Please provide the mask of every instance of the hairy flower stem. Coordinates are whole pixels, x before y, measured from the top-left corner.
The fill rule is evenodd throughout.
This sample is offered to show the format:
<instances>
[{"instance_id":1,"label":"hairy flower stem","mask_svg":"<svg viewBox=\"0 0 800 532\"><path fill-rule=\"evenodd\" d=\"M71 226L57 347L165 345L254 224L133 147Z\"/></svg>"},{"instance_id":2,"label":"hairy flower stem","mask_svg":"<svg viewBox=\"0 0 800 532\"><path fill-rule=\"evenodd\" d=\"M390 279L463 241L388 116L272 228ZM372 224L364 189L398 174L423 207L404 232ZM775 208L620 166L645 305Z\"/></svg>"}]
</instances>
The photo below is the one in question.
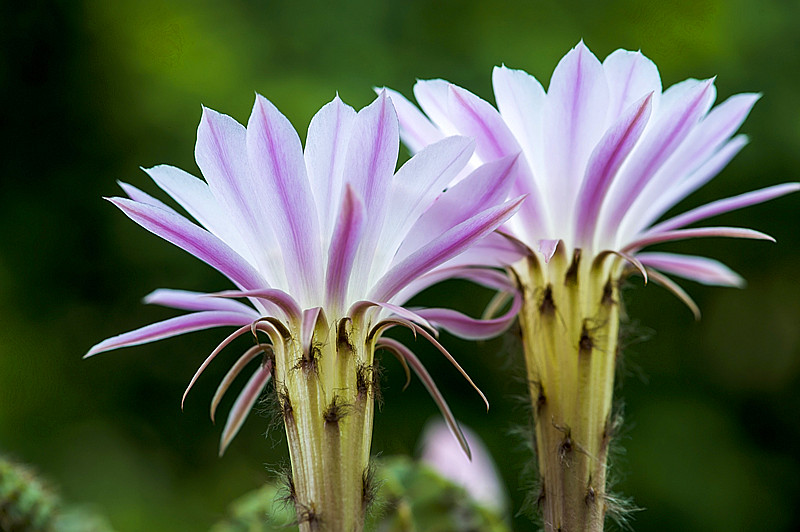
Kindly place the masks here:
<instances>
[{"instance_id":1,"label":"hairy flower stem","mask_svg":"<svg viewBox=\"0 0 800 532\"><path fill-rule=\"evenodd\" d=\"M330 325L320 313L310 343L288 338L276 352L275 382L284 419L292 467L291 495L295 504L300 532L357 532L363 530L366 507L369 499L368 470L374 410L373 347L363 328L346 318Z\"/></svg>"},{"instance_id":2,"label":"hairy flower stem","mask_svg":"<svg viewBox=\"0 0 800 532\"><path fill-rule=\"evenodd\" d=\"M560 243L555 254L546 265L533 255L513 266L523 291L524 301L520 316L528 379L534 415L536 444L541 484L540 503L546 532L595 532L603 530L606 507L606 461L612 429L611 410L620 313L618 285L624 262L616 255L606 254L599 257L583 256L578 249L570 257Z\"/></svg>"}]
</instances>

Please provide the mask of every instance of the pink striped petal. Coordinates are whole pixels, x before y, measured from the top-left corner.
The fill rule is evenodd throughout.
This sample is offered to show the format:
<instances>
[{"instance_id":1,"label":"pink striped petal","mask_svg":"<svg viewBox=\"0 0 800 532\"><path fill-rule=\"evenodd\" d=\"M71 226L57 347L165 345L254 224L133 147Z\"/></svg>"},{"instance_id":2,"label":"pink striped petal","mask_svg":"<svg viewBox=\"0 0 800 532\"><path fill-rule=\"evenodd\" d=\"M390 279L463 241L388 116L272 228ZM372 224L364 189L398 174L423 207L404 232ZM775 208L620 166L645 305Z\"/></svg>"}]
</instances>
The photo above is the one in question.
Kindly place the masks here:
<instances>
[{"instance_id":1,"label":"pink striped petal","mask_svg":"<svg viewBox=\"0 0 800 532\"><path fill-rule=\"evenodd\" d=\"M744 121L759 98L759 94L744 93L735 95L713 108L693 130L687 139L664 166L663 171L666 175L665 180L674 180L675 175L687 175L697 168L719 149L739 128Z\"/></svg>"},{"instance_id":2,"label":"pink striped petal","mask_svg":"<svg viewBox=\"0 0 800 532\"><path fill-rule=\"evenodd\" d=\"M96 354L120 348L139 345L164 339L187 333L215 327L241 325L249 323L249 317L239 312L213 311L204 311L176 317L156 323L125 333L109 338L93 346L83 358L87 358Z\"/></svg>"},{"instance_id":3,"label":"pink striped petal","mask_svg":"<svg viewBox=\"0 0 800 532\"><path fill-rule=\"evenodd\" d=\"M319 223L322 228L332 228L335 222L337 204L331 200L341 197L344 177L345 160L356 113L353 108L343 103L337 95L334 100L324 106L311 120L306 140L305 159L309 179L319 214Z\"/></svg>"},{"instance_id":4,"label":"pink striped petal","mask_svg":"<svg viewBox=\"0 0 800 532\"><path fill-rule=\"evenodd\" d=\"M643 231L668 210L690 194L714 178L747 143L747 138L743 135L738 135L732 139L699 168L682 181L667 189L658 197L651 199L651 203L638 219L630 217L630 223L626 223L626 230L619 232L624 235L634 235Z\"/></svg>"},{"instance_id":5,"label":"pink striped petal","mask_svg":"<svg viewBox=\"0 0 800 532\"><path fill-rule=\"evenodd\" d=\"M519 198L486 210L448 230L395 265L382 277L371 291L370 299L381 301L388 301L408 283L458 254L470 245L495 229L511 216L518 208L523 198Z\"/></svg>"},{"instance_id":6,"label":"pink striped petal","mask_svg":"<svg viewBox=\"0 0 800 532\"><path fill-rule=\"evenodd\" d=\"M136 202L151 206L162 208L162 209L174 212L174 210L161 201L153 197L134 186L118 180L119 185L130 199Z\"/></svg>"},{"instance_id":7,"label":"pink striped petal","mask_svg":"<svg viewBox=\"0 0 800 532\"><path fill-rule=\"evenodd\" d=\"M205 310L212 311L221 311L238 312L246 316L252 320L257 318L261 315L251 307L240 302L226 299L207 297L213 294L180 290L166 289L158 289L145 296L144 302L148 304L155 304L184 310L201 311Z\"/></svg>"},{"instance_id":8,"label":"pink striped petal","mask_svg":"<svg viewBox=\"0 0 800 532\"><path fill-rule=\"evenodd\" d=\"M326 276L326 301L335 309L341 310L347 299L348 288L354 260L361 239L365 217L364 206L348 183L345 189L338 220L335 227L328 254L328 266Z\"/></svg>"},{"instance_id":9,"label":"pink striped petal","mask_svg":"<svg viewBox=\"0 0 800 532\"><path fill-rule=\"evenodd\" d=\"M393 175L398 155L399 143L398 123L397 116L391 101L383 92L373 103L359 111L357 115L347 157L348 179L365 203L369 215L377 214L382 210L388 190L388 184Z\"/></svg>"},{"instance_id":10,"label":"pink striped petal","mask_svg":"<svg viewBox=\"0 0 800 532\"><path fill-rule=\"evenodd\" d=\"M142 227L202 260L225 275L240 287L250 289L267 287L267 283L253 267L221 240L173 211L121 198L110 198L109 201L118 207L130 218Z\"/></svg>"},{"instance_id":11,"label":"pink striped petal","mask_svg":"<svg viewBox=\"0 0 800 532\"><path fill-rule=\"evenodd\" d=\"M426 319L416 312L401 306L389 303L367 300L361 300L351 305L347 312L347 316L358 316L363 314L369 307L379 307L388 311L400 317L427 328L433 333L437 334L435 329Z\"/></svg>"},{"instance_id":12,"label":"pink striped petal","mask_svg":"<svg viewBox=\"0 0 800 532\"><path fill-rule=\"evenodd\" d=\"M714 95L712 81L698 82L694 80L688 80L669 89L663 96L673 95L674 104L669 107L665 101L659 115L642 139L636 151L632 156L610 190L609 214L604 225L605 238L614 234L633 203L656 172L684 141L689 132L706 112Z\"/></svg>"},{"instance_id":13,"label":"pink striped petal","mask_svg":"<svg viewBox=\"0 0 800 532\"><path fill-rule=\"evenodd\" d=\"M476 154L483 162L492 161L502 157L515 155L521 151L521 147L499 113L490 104L467 91L454 85L450 85L448 108L452 122L460 133L476 139ZM539 185L535 179L531 168L526 162L526 154L516 171L518 175L514 184L514 195L529 195L519 214L525 219L525 223L540 230L546 227L543 204Z\"/></svg>"},{"instance_id":14,"label":"pink striped petal","mask_svg":"<svg viewBox=\"0 0 800 532\"><path fill-rule=\"evenodd\" d=\"M302 312L296 300L287 293L281 290L275 289L260 289L258 290L232 290L206 294L208 297L221 298L238 298L245 297L258 299L277 307L286 315L286 319L300 321Z\"/></svg>"},{"instance_id":15,"label":"pink striped petal","mask_svg":"<svg viewBox=\"0 0 800 532\"><path fill-rule=\"evenodd\" d=\"M517 175L519 165L518 156L509 156L480 166L468 176L439 196L426 212L420 216L404 237L402 244L394 257L395 264L449 229L469 218L473 214L498 204L506 197Z\"/></svg>"},{"instance_id":16,"label":"pink striped petal","mask_svg":"<svg viewBox=\"0 0 800 532\"><path fill-rule=\"evenodd\" d=\"M452 136L426 147L403 165L392 180L389 200L391 205L387 210L381 245L386 247L388 260L392 260L394 252L404 240L412 227L424 212L444 198L437 198L468 162L474 149L474 142L466 137ZM458 210L469 212L471 207L461 204Z\"/></svg>"},{"instance_id":17,"label":"pink striped petal","mask_svg":"<svg viewBox=\"0 0 800 532\"><path fill-rule=\"evenodd\" d=\"M385 90L396 110L398 117L400 129L400 137L412 154L420 151L427 146L443 139L445 135L422 112L401 94L388 88L375 89L378 94Z\"/></svg>"},{"instance_id":18,"label":"pink striped petal","mask_svg":"<svg viewBox=\"0 0 800 532\"><path fill-rule=\"evenodd\" d=\"M542 110L545 100L545 93L541 85L536 78L521 70L510 69L503 66L494 68L492 77L494 93L498 109L503 120L513 134L529 161L534 164L533 158L538 155L542 134ZM534 169L534 177L540 178ZM540 168L536 166L540 173Z\"/></svg>"},{"instance_id":19,"label":"pink striped petal","mask_svg":"<svg viewBox=\"0 0 800 532\"><path fill-rule=\"evenodd\" d=\"M576 204L577 215L576 224L576 247L592 247L598 217L607 192L618 171L638 141L650 117L652 93L632 105L606 133L600 141L590 158Z\"/></svg>"},{"instance_id":20,"label":"pink striped petal","mask_svg":"<svg viewBox=\"0 0 800 532\"><path fill-rule=\"evenodd\" d=\"M685 176L689 176L717 154L725 145L744 120L760 95L752 94L739 94L730 98L710 111L708 115L694 128L681 145L657 173L631 206L624 223L626 227L632 225L642 228L641 221L647 221L647 225L656 219L650 213L651 208L662 200L664 196L672 194Z\"/></svg>"},{"instance_id":21,"label":"pink striped petal","mask_svg":"<svg viewBox=\"0 0 800 532\"><path fill-rule=\"evenodd\" d=\"M261 271L267 272L273 285L285 286L285 274L279 249L275 248L277 241L266 213L272 213L263 180L257 179L251 170L247 155L247 133L244 127L232 118L204 107L201 121L198 127L195 154L196 161L214 197L225 213L236 213L229 221L236 227Z\"/></svg>"},{"instance_id":22,"label":"pink striped petal","mask_svg":"<svg viewBox=\"0 0 800 532\"><path fill-rule=\"evenodd\" d=\"M444 266L484 266L502 268L518 261L530 253L530 249L519 241L504 233L504 228L502 227L477 242L461 254L447 262Z\"/></svg>"},{"instance_id":23,"label":"pink striped petal","mask_svg":"<svg viewBox=\"0 0 800 532\"><path fill-rule=\"evenodd\" d=\"M212 352L204 361L195 373L191 379L181 398L181 409L183 409L186 397L199 377L222 350L234 340L244 334L252 330L252 323L249 323L241 327L225 338Z\"/></svg>"},{"instance_id":24,"label":"pink striped petal","mask_svg":"<svg viewBox=\"0 0 800 532\"><path fill-rule=\"evenodd\" d=\"M648 252L638 254L637 257L645 266L699 282L708 285L743 287L745 283L744 279L728 267L718 261L703 257L677 254Z\"/></svg>"},{"instance_id":25,"label":"pink striped petal","mask_svg":"<svg viewBox=\"0 0 800 532\"><path fill-rule=\"evenodd\" d=\"M267 363L259 367L251 377L237 398L229 414L224 428L222 434L220 444L220 456L222 456L232 440L241 428L247 415L251 410L256 401L272 376L271 367L271 362L267 361Z\"/></svg>"},{"instance_id":26,"label":"pink striped petal","mask_svg":"<svg viewBox=\"0 0 800 532\"><path fill-rule=\"evenodd\" d=\"M603 134L607 126L608 100L608 87L602 65L582 42L564 56L555 69L548 89L546 104L543 110L543 150L546 155L547 174L551 200L561 207L552 213L556 227L564 227L573 206L574 191L578 187L591 152Z\"/></svg>"},{"instance_id":27,"label":"pink striped petal","mask_svg":"<svg viewBox=\"0 0 800 532\"><path fill-rule=\"evenodd\" d=\"M439 269L427 275L442 275L440 279L464 279L486 287L504 291L516 291L516 286L505 273L497 270L483 267L465 266L457 266L444 269Z\"/></svg>"},{"instance_id":28,"label":"pink striped petal","mask_svg":"<svg viewBox=\"0 0 800 532\"><path fill-rule=\"evenodd\" d=\"M485 162L500 158L509 155L514 155L521 151L520 146L496 109L485 101L466 90L451 84L449 85L448 106L450 117L460 134L475 138L476 142L475 153Z\"/></svg>"},{"instance_id":29,"label":"pink striped petal","mask_svg":"<svg viewBox=\"0 0 800 532\"><path fill-rule=\"evenodd\" d=\"M712 202L694 209L653 226L648 232L656 233L680 228L704 219L766 201L800 190L800 183L787 183L777 185Z\"/></svg>"},{"instance_id":30,"label":"pink striped petal","mask_svg":"<svg viewBox=\"0 0 800 532\"><path fill-rule=\"evenodd\" d=\"M619 49L610 54L603 62L603 67L609 87L609 118L613 121L634 103L651 93L654 95L654 108L656 107L662 91L661 79L656 65L639 51L635 52Z\"/></svg>"},{"instance_id":31,"label":"pink striped petal","mask_svg":"<svg viewBox=\"0 0 800 532\"><path fill-rule=\"evenodd\" d=\"M166 165L160 165L155 167L144 170L158 186L174 199L196 220L204 227L229 245L238 253L253 263L250 251L235 225L220 205L205 182L178 168Z\"/></svg>"},{"instance_id":32,"label":"pink striped petal","mask_svg":"<svg viewBox=\"0 0 800 532\"><path fill-rule=\"evenodd\" d=\"M458 134L458 131L451 121L451 117L448 109L449 91L450 82L440 79L435 79L431 80L418 80L413 89L414 95L420 107L431 120L442 132L446 136Z\"/></svg>"},{"instance_id":33,"label":"pink striped petal","mask_svg":"<svg viewBox=\"0 0 800 532\"><path fill-rule=\"evenodd\" d=\"M471 458L471 454L468 443L443 396L436 386L434 381L422 363L413 352L401 343L391 338L381 338L376 347L386 349L393 353L400 359L404 361L412 368L435 402L452 433L467 456Z\"/></svg>"},{"instance_id":34,"label":"pink striped petal","mask_svg":"<svg viewBox=\"0 0 800 532\"><path fill-rule=\"evenodd\" d=\"M488 287L500 290L513 290L514 286L510 284L506 276L488 268L501 268L514 263L528 255L530 250L524 251L508 244L508 240L494 231L457 256L406 285L392 300L397 304L403 304L421 291L443 280L454 278L460 278L470 280ZM496 279L493 285L478 279L486 275L486 272L498 273L498 279L504 279L505 283L498 284ZM488 241L497 242L505 245L499 247L492 244L483 244Z\"/></svg>"},{"instance_id":35,"label":"pink striped petal","mask_svg":"<svg viewBox=\"0 0 800 532\"><path fill-rule=\"evenodd\" d=\"M419 309L415 312L421 317L426 318L436 326L444 329L454 335L464 339L471 340L488 339L503 333L512 325L521 307L522 302L520 297L515 297L510 309L500 317L485 319L476 319L454 310L445 308L429 308Z\"/></svg>"},{"instance_id":36,"label":"pink striped petal","mask_svg":"<svg viewBox=\"0 0 800 532\"><path fill-rule=\"evenodd\" d=\"M503 66L494 68L492 78L497 107L503 119L521 147L529 168L518 177L512 195L529 194L528 198L515 218L520 225L529 228L531 234L549 234L550 230L547 221L547 206L542 192L549 189L542 182L547 175L544 162L546 155L541 148L543 135L542 114L546 99L545 93L540 83L532 76L521 70L513 70Z\"/></svg>"},{"instance_id":37,"label":"pink striped petal","mask_svg":"<svg viewBox=\"0 0 800 532\"><path fill-rule=\"evenodd\" d=\"M361 243L354 264L354 275L360 279L369 279L373 264L384 262L379 258L376 262L376 256L385 250L381 241L387 207L387 198L397 159L399 147L399 138L397 117L391 102L384 92L373 103L359 111L356 119L347 157L348 174L347 179L363 202L369 223L365 225Z\"/></svg>"},{"instance_id":38,"label":"pink striped petal","mask_svg":"<svg viewBox=\"0 0 800 532\"><path fill-rule=\"evenodd\" d=\"M631 252L653 244L688 239L706 237L719 237L742 238L760 240L776 241L773 237L751 229L731 227L706 227L702 228L681 229L656 233L647 234L627 245L623 248L622 252Z\"/></svg>"},{"instance_id":39,"label":"pink striped petal","mask_svg":"<svg viewBox=\"0 0 800 532\"><path fill-rule=\"evenodd\" d=\"M287 118L277 110L273 104L258 94L248 123L246 136L247 152L253 174L265 189L264 199L269 198L269 208L261 215L270 217L285 256L285 272L292 292L299 295L301 300L307 300L320 293L322 265L318 219L307 175L300 139Z\"/></svg>"},{"instance_id":40,"label":"pink striped petal","mask_svg":"<svg viewBox=\"0 0 800 532\"><path fill-rule=\"evenodd\" d=\"M264 345L256 345L247 350L234 364L225 375L219 385L212 399L210 407L210 416L212 423L215 422L215 416L216 410L222 398L230 386L246 365L258 356L264 354Z\"/></svg>"}]
</instances>

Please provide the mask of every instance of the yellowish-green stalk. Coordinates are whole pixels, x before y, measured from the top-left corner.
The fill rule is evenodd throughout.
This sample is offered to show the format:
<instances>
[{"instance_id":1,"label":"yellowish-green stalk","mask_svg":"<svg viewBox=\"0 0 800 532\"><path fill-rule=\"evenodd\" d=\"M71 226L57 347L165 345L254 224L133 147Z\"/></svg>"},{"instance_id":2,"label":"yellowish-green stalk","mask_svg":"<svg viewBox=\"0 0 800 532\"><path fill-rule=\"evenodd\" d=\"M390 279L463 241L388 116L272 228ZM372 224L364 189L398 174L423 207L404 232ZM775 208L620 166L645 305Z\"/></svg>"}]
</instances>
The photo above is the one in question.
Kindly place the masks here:
<instances>
[{"instance_id":1,"label":"yellowish-green stalk","mask_svg":"<svg viewBox=\"0 0 800 532\"><path fill-rule=\"evenodd\" d=\"M371 491L368 472L374 409L375 380L373 367L374 339L367 336L368 329L348 318L330 324L320 313L310 344L299 342L299 332L284 331L284 341L275 353L275 384L284 419L292 466L291 495L294 500L300 532L357 532L363 530L365 514Z\"/></svg>"},{"instance_id":2,"label":"yellowish-green stalk","mask_svg":"<svg viewBox=\"0 0 800 532\"><path fill-rule=\"evenodd\" d=\"M606 487L606 462L612 431L612 400L618 343L620 307L619 284L625 260L608 252L595 257L582 255L580 249L568 254L560 243L552 259L546 264L532 255L512 266L523 292L524 302L520 316L528 379L534 415L536 446L541 486L539 501L546 532L602 532L607 508Z\"/></svg>"}]
</instances>

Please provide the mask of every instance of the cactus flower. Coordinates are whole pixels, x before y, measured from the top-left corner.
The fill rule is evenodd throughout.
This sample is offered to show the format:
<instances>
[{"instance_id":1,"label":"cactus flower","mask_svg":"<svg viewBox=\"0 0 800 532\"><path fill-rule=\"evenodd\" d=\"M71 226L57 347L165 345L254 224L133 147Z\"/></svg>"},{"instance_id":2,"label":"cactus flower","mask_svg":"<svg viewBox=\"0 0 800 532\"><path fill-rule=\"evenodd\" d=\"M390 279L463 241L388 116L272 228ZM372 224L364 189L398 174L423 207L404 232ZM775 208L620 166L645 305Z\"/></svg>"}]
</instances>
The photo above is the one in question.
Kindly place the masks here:
<instances>
[{"instance_id":1,"label":"cactus flower","mask_svg":"<svg viewBox=\"0 0 800 532\"><path fill-rule=\"evenodd\" d=\"M252 373L230 411L219 448L222 454L271 378L282 410L292 465L292 493L301 530L361 530L364 521L375 394L374 354L384 348L417 373L442 410L453 433L468 453L467 443L426 369L408 347L382 333L399 325L430 341L472 382L435 336L431 323L471 330L471 338L499 334L513 319L520 305L519 297L506 315L490 320L474 319L449 309L409 309L402 306L413 295L442 278L460 277L500 290L516 291L500 272L473 267L479 254L463 254L513 215L523 198L506 199L519 162L515 156L472 172L460 185L441 193L472 157L475 142L464 137L449 137L422 150L395 173L399 144L398 121L391 101L384 93L359 113L336 98L313 116L304 150L293 126L269 101L258 95L246 128L225 115L204 108L197 135L196 160L205 181L169 165L145 170L153 180L199 223L193 223L167 205L131 185L121 185L129 197L109 200L139 225L219 270L236 288L215 294L161 289L150 294L145 301L190 312L106 340L93 347L86 356L213 327L236 327L202 363L186 391L231 340L250 334L254 344L230 367L211 403L211 416L236 377L248 368ZM462 202L466 192L483 191Z\"/></svg>"},{"instance_id":2,"label":"cactus flower","mask_svg":"<svg viewBox=\"0 0 800 532\"><path fill-rule=\"evenodd\" d=\"M491 454L478 435L465 426L461 428L469 443L472 453L471 459L459 452L447 426L439 420L428 422L421 438L421 461L427 464L443 477L460 486L478 503L504 516L507 512L508 506L507 495Z\"/></svg>"},{"instance_id":3,"label":"cactus flower","mask_svg":"<svg viewBox=\"0 0 800 532\"><path fill-rule=\"evenodd\" d=\"M696 222L798 190L797 183L782 184L720 200L659 221L668 210L717 175L748 141L736 132L760 96L740 93L715 106L714 80L689 79L663 90L657 66L639 52L616 50L601 63L581 41L558 63L546 92L532 75L504 67L494 68L493 84L497 107L444 80L418 81L413 90L422 112L397 92L391 93L399 115L402 137L413 153L453 133L476 138L476 148L470 167L517 155L521 166L510 195L529 195L519 212L500 230L526 252L523 259L508 264L508 271L524 293L520 318L534 418L541 491L539 495L546 530L602 530L608 503L605 484L608 443L613 435L612 396L620 311L620 278L635 271L674 292L699 316L697 306L669 274L712 285L740 286L743 280L725 265L705 257L642 250L651 245L684 239L715 236L773 240L763 233L739 227L688 227Z\"/></svg>"}]
</instances>

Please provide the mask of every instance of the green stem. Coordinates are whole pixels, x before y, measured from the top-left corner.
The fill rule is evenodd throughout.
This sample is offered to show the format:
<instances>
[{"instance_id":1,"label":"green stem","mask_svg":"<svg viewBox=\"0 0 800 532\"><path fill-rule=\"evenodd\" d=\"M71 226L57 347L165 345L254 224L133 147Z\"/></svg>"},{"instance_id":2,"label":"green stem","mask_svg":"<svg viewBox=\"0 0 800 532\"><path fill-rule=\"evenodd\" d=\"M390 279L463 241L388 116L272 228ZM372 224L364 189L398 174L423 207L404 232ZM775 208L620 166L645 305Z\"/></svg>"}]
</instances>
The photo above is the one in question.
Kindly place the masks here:
<instances>
[{"instance_id":1,"label":"green stem","mask_svg":"<svg viewBox=\"0 0 800 532\"><path fill-rule=\"evenodd\" d=\"M330 326L321 314L309 346L303 346L297 335L286 339L281 349L276 349L275 380L284 419L292 466L292 483L290 487L301 532L359 532L363 529L370 488L367 484L374 406L373 359L374 347L364 331L347 317Z\"/></svg>"},{"instance_id":2,"label":"green stem","mask_svg":"<svg viewBox=\"0 0 800 532\"><path fill-rule=\"evenodd\" d=\"M513 266L523 291L524 301L520 317L528 378L534 414L537 453L541 484L539 499L547 532L598 532L603 530L606 507L606 461L612 429L611 410L620 313L618 286L623 264L619 257L607 254L605 258L583 257L578 249L570 257L560 244L555 254L548 264L542 264L533 255Z\"/></svg>"}]
</instances>

